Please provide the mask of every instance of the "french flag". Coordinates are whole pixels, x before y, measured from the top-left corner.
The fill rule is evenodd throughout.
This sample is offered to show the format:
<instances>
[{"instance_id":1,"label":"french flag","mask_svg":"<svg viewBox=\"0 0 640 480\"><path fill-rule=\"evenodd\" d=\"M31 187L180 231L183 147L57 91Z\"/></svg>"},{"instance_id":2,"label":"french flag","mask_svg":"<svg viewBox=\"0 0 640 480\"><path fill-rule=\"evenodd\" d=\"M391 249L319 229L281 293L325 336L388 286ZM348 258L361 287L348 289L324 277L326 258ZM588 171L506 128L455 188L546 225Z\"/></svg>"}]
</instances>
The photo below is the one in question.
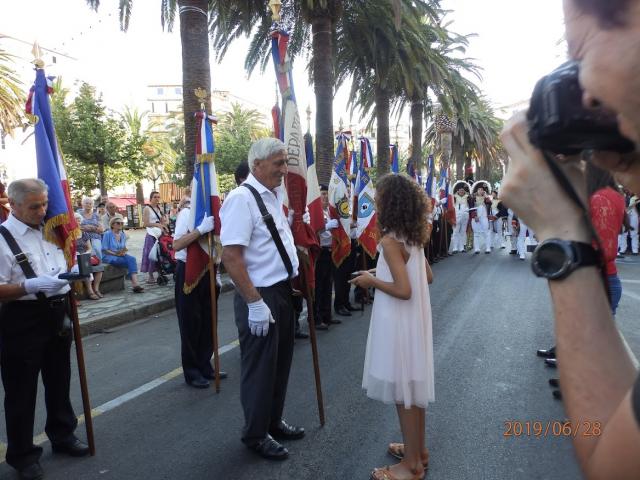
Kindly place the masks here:
<instances>
[{"instance_id":1,"label":"french flag","mask_svg":"<svg viewBox=\"0 0 640 480\"><path fill-rule=\"evenodd\" d=\"M196 156L194 168L194 174L191 184L191 204L189 222L189 231L193 231L202 221L205 217L214 216L215 222L213 233L217 252L221 225L219 213L221 205L218 187L216 170L214 161L215 155L215 146L212 126L217 122L216 118L203 111L195 112L196 119ZM185 267L185 280L183 290L187 295L196 287L208 270L209 266L209 250L207 238L203 236L199 242L193 242L187 248L187 261ZM212 253L219 258L216 252Z\"/></svg>"},{"instance_id":2,"label":"french flag","mask_svg":"<svg viewBox=\"0 0 640 480\"><path fill-rule=\"evenodd\" d=\"M37 176L48 185L48 206L44 226L44 238L48 241L55 244L63 250L69 267L75 263L75 240L80 237L81 233L74 216L71 202L70 191L62 156L58 144L52 117L48 95L53 92L52 85L52 78L46 78L43 68L37 68L35 82L29 93L25 111L36 118L34 135L36 148L37 170Z\"/></svg>"},{"instance_id":3,"label":"french flag","mask_svg":"<svg viewBox=\"0 0 640 480\"><path fill-rule=\"evenodd\" d=\"M338 228L331 230L332 240L331 256L334 264L338 267L348 257L351 251L350 228L351 221L350 202L348 186L349 182L347 177L346 168L347 159L351 157L348 147L348 138L346 134L340 133L337 138L338 145L334 159L334 166L328 188L329 208L330 217L339 221Z\"/></svg>"}]
</instances>

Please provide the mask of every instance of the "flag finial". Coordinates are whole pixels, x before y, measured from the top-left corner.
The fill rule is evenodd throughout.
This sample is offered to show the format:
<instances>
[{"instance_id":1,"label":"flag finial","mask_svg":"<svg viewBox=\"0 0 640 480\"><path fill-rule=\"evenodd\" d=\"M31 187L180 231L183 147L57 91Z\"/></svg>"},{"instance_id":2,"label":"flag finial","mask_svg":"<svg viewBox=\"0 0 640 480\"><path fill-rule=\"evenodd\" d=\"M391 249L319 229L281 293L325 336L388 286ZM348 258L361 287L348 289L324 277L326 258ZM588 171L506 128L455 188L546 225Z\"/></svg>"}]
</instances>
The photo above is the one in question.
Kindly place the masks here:
<instances>
[{"instance_id":1,"label":"flag finial","mask_svg":"<svg viewBox=\"0 0 640 480\"><path fill-rule=\"evenodd\" d=\"M270 8L272 12L272 18L273 22L278 23L281 19L280 13L282 6L282 2L279 0L270 0L269 5Z\"/></svg>"},{"instance_id":2,"label":"flag finial","mask_svg":"<svg viewBox=\"0 0 640 480\"><path fill-rule=\"evenodd\" d=\"M207 91L201 87L197 87L199 88L194 89L194 93L197 98L199 99L200 103L200 108L205 111L205 106L207 95Z\"/></svg>"},{"instance_id":3,"label":"flag finial","mask_svg":"<svg viewBox=\"0 0 640 480\"><path fill-rule=\"evenodd\" d=\"M45 63L42 57L42 51L37 41L33 44L32 52L34 59L32 62L38 70L44 68L45 64Z\"/></svg>"}]
</instances>

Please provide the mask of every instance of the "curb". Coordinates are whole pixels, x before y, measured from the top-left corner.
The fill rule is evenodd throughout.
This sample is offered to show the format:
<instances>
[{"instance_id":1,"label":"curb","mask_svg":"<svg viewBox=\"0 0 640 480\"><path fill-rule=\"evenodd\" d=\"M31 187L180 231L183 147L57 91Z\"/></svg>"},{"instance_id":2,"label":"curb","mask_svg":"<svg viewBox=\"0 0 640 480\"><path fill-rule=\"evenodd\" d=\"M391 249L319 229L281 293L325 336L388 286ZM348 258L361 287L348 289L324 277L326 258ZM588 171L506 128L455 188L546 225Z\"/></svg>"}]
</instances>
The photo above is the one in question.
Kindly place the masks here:
<instances>
[{"instance_id":1,"label":"curb","mask_svg":"<svg viewBox=\"0 0 640 480\"><path fill-rule=\"evenodd\" d=\"M108 312L104 315L91 317L91 320L87 320L80 323L81 336L84 337L93 334L102 333L110 329L134 322L149 316L175 308L175 298L172 293L169 297L150 302L143 303L133 308L124 308L117 310ZM227 279L223 278L221 293L225 293L234 290L234 285Z\"/></svg>"}]
</instances>

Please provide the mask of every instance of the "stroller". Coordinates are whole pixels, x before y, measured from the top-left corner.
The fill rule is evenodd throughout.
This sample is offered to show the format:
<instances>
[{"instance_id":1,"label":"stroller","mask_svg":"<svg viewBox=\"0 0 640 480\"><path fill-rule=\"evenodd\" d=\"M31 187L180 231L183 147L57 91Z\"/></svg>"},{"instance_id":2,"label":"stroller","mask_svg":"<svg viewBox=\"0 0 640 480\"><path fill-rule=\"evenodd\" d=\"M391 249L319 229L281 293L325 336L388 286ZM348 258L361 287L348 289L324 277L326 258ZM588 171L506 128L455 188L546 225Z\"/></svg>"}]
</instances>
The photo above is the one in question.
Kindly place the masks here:
<instances>
[{"instance_id":1,"label":"stroller","mask_svg":"<svg viewBox=\"0 0 640 480\"><path fill-rule=\"evenodd\" d=\"M168 282L167 275L174 274L174 280L175 278L176 262L175 257L175 253L173 249L173 236L166 234L162 234L158 239L158 259L157 261L159 269L159 274L157 280L158 285L166 285Z\"/></svg>"}]
</instances>

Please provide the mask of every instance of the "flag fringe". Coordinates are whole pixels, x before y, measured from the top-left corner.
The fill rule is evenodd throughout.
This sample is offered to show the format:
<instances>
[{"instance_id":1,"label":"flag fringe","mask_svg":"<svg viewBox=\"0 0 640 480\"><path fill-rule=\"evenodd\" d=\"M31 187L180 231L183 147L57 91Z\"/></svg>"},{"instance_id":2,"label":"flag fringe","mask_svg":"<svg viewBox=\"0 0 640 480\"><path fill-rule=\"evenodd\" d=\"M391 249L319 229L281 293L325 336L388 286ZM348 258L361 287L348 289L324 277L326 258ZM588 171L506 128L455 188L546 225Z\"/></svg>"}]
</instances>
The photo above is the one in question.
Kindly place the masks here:
<instances>
[{"instance_id":1,"label":"flag fringe","mask_svg":"<svg viewBox=\"0 0 640 480\"><path fill-rule=\"evenodd\" d=\"M81 237L81 231L79 227L77 227L70 231L64 241L64 245L61 245L60 237L54 229L69 223L70 217L68 213L62 213L47 220L43 228L43 235L45 240L56 245L62 249L66 260L69 267L74 264L74 259L71 257L72 243L76 240Z\"/></svg>"},{"instance_id":2,"label":"flag fringe","mask_svg":"<svg viewBox=\"0 0 640 480\"><path fill-rule=\"evenodd\" d=\"M206 274L209 270L209 266L208 262L206 266L203 270L198 276L192 284L188 284L185 282L183 286L183 292L187 295L191 293L198 285L202 279Z\"/></svg>"}]
</instances>

